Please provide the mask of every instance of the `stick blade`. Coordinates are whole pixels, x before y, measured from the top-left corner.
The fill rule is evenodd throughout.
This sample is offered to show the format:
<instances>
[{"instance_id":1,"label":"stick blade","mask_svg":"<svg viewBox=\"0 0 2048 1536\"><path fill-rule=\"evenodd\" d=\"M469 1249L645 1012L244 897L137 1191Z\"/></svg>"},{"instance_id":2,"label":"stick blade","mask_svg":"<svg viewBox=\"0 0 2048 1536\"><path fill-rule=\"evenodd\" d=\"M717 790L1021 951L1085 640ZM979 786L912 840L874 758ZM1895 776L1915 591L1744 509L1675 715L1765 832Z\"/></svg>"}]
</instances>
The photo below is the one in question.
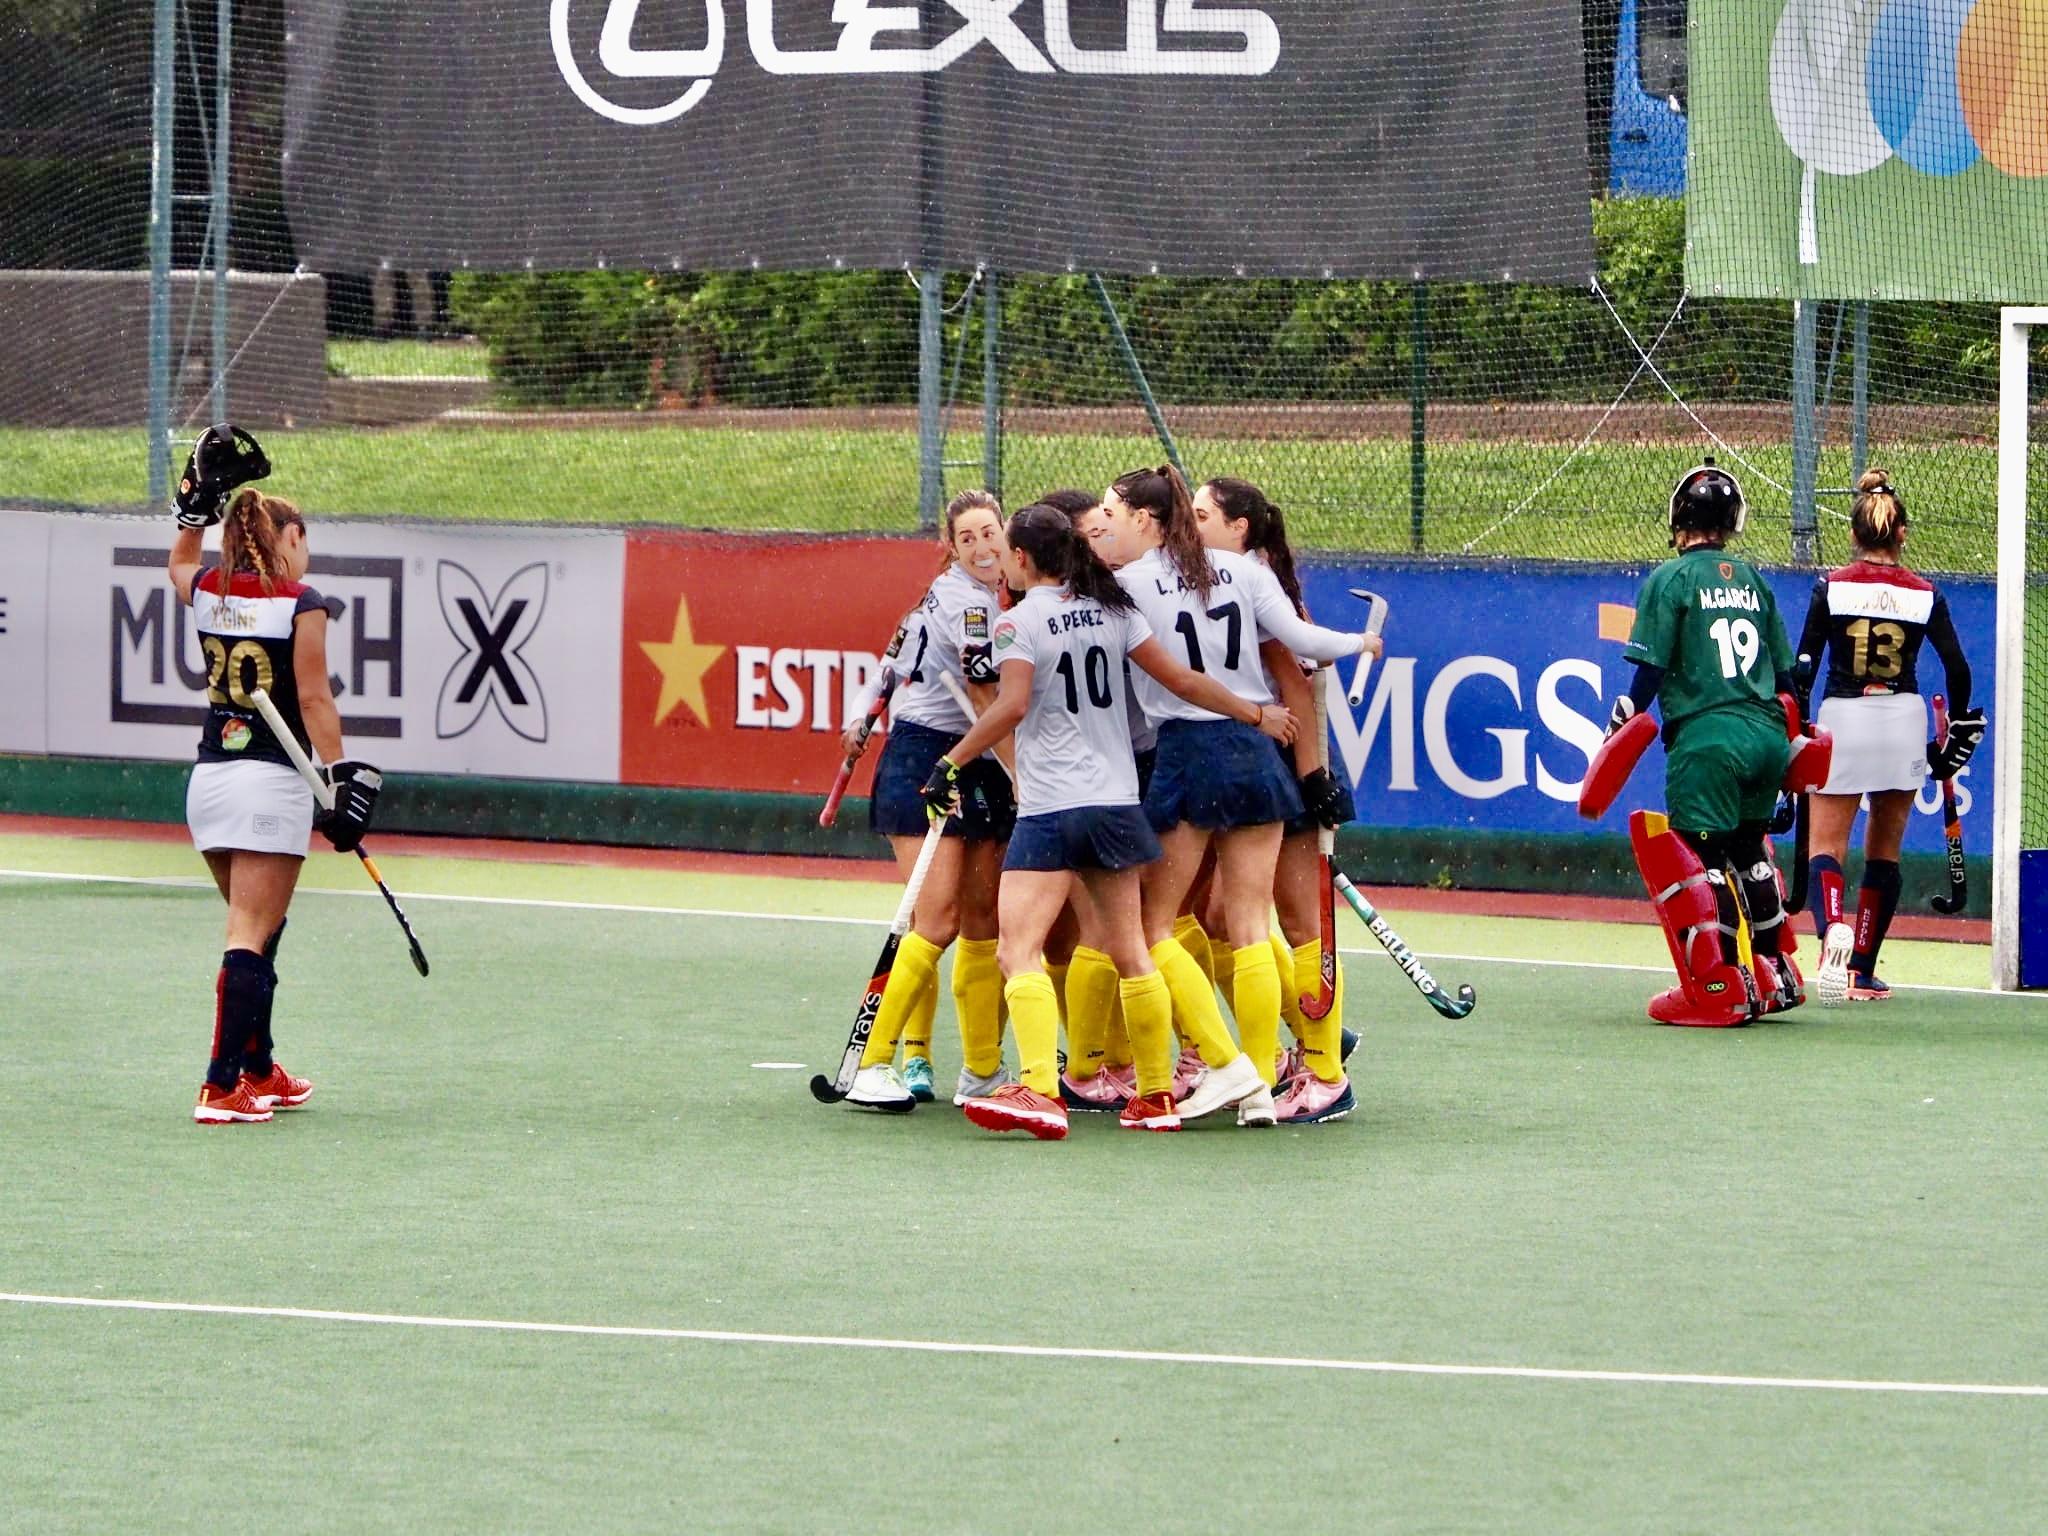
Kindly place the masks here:
<instances>
[{"instance_id":1,"label":"stick blade","mask_svg":"<svg viewBox=\"0 0 2048 1536\"><path fill-rule=\"evenodd\" d=\"M837 1088L832 1079L821 1073L813 1076L809 1084L810 1091L815 1100L823 1104L834 1104L840 1102L844 1097Z\"/></svg>"}]
</instances>

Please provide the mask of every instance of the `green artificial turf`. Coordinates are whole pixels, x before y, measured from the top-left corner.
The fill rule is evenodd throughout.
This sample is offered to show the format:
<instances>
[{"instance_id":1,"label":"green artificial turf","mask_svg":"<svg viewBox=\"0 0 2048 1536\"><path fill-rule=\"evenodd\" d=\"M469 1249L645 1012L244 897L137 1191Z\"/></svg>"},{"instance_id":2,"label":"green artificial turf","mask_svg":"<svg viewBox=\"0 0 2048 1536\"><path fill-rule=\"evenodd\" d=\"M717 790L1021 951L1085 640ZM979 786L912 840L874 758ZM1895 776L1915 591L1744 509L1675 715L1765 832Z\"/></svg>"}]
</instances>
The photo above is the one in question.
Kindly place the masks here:
<instances>
[{"instance_id":1,"label":"green artificial turf","mask_svg":"<svg viewBox=\"0 0 2048 1536\"><path fill-rule=\"evenodd\" d=\"M354 378L486 378L489 373L488 351L479 343L464 341L429 341L403 338L387 340L328 340L327 361L330 375Z\"/></svg>"},{"instance_id":2,"label":"green artificial turf","mask_svg":"<svg viewBox=\"0 0 2048 1536\"><path fill-rule=\"evenodd\" d=\"M308 1108L265 1127L200 1130L186 1119L205 1053L221 912L203 889L0 878L0 1071L15 1088L0 1153L0 1291L561 1322L1364 1360L1960 1382L2048 1382L2048 1317L2039 1306L2048 1091L2038 1000L1930 992L1737 1032L1663 1031L1640 1020L1653 972L1445 961L1438 973L1479 984L1481 1008L1458 1025L1430 1014L1383 958L1350 958L1359 1113L1329 1127L1138 1138L1091 1119L1059 1146L980 1134L945 1107L893 1120L815 1105L787 1062L829 1063L881 937L875 926L415 900L435 975L422 983L376 899L302 896L280 961L279 1056L320 1085ZM1092 1530L2017 1530L2048 1495L2039 1452L2048 1400L1313 1372L1284 1368L970 1356L0 1306L0 1530L201 1529L238 1510L287 1529ZM470 884L502 895L763 910L808 891L851 914L887 912L887 889L392 858L386 872L406 894ZM196 873L178 848L6 837L0 867ZM1496 949L1567 959L1545 926L1495 926ZM1657 947L1649 929L1587 931L1611 961ZM313 881L342 886L343 860L320 858ZM941 1007L942 1078L958 1063ZM1402 923L1423 948L1438 921Z\"/></svg>"},{"instance_id":3,"label":"green artificial turf","mask_svg":"<svg viewBox=\"0 0 2048 1536\"><path fill-rule=\"evenodd\" d=\"M914 434L888 431L667 426L442 426L377 431L326 429L273 434L279 488L316 516L382 516L599 525L646 523L747 530L906 531L916 526L917 468ZM1429 553L1604 560L1653 560L1663 553L1663 508L1674 476L1691 462L1693 449L1596 441L1585 449L1500 440L1431 444L1423 546ZM1287 510L1294 542L1305 548L1399 552L1411 549L1410 460L1406 442L1207 438L1183 441L1183 454L1196 476L1229 473L1255 479ZM1884 446L1879 458L1912 494L1915 563L1937 571L1982 572L1992 569L1996 449L1977 442ZM134 505L145 495L141 434L133 431L0 429L0 497L91 505ZM1160 445L1145 436L1012 434L1005 442L1004 486L1013 501L1062 484L1096 488L1135 464L1156 462ZM1789 502L1762 477L1790 483L1790 448L1770 447L1747 455L1763 475L1743 471L1753 507L1745 550L1766 561L1789 557ZM980 434L961 432L948 441L952 485L968 484L980 462ZM1823 452L1818 483L1838 487L1850 478L1846 449ZM1823 554L1846 555L1846 522L1823 512ZM1831 496L1822 505L1846 514L1847 497Z\"/></svg>"}]
</instances>

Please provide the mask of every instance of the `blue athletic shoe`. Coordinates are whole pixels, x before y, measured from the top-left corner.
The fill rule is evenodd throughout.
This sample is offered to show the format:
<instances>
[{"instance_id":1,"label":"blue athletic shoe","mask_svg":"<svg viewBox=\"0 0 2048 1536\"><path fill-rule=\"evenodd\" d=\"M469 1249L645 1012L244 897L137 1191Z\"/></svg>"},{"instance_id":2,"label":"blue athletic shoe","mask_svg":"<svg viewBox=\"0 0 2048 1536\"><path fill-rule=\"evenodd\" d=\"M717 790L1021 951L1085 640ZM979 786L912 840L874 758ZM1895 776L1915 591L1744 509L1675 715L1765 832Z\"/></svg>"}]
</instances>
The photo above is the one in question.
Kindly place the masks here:
<instances>
[{"instance_id":1,"label":"blue athletic shoe","mask_svg":"<svg viewBox=\"0 0 2048 1536\"><path fill-rule=\"evenodd\" d=\"M1891 988L1872 973L1854 973L1847 994L1849 1002L1855 1003L1888 1000Z\"/></svg>"},{"instance_id":2,"label":"blue athletic shoe","mask_svg":"<svg viewBox=\"0 0 2048 1536\"><path fill-rule=\"evenodd\" d=\"M930 1103L935 1099L933 1065L927 1057L913 1056L906 1059L901 1075L904 1084L918 1102Z\"/></svg>"},{"instance_id":3,"label":"blue athletic shoe","mask_svg":"<svg viewBox=\"0 0 2048 1536\"><path fill-rule=\"evenodd\" d=\"M1348 1028L1343 1028L1341 1034L1340 1063L1348 1063L1360 1039L1359 1033Z\"/></svg>"}]
</instances>

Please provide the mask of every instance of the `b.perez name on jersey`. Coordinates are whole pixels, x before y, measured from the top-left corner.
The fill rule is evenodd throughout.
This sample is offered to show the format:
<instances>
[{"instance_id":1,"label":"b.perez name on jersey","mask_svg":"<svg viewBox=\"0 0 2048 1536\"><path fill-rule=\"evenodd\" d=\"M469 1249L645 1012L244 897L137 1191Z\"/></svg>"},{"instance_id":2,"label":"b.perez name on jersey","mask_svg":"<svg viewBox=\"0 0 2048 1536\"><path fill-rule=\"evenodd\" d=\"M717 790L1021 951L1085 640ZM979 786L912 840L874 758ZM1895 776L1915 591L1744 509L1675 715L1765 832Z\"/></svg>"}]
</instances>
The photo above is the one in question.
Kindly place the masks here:
<instances>
[{"instance_id":1,"label":"b.perez name on jersey","mask_svg":"<svg viewBox=\"0 0 2048 1536\"><path fill-rule=\"evenodd\" d=\"M1747 586L1724 586L1697 589L1697 606L1703 610L1720 609L1740 609L1755 613L1762 612L1762 604L1757 590Z\"/></svg>"},{"instance_id":2,"label":"b.perez name on jersey","mask_svg":"<svg viewBox=\"0 0 2048 1536\"><path fill-rule=\"evenodd\" d=\"M1098 628L1106 626L1102 610L1097 607L1079 610L1054 613L1048 617L1047 634L1054 636L1079 628Z\"/></svg>"}]
</instances>

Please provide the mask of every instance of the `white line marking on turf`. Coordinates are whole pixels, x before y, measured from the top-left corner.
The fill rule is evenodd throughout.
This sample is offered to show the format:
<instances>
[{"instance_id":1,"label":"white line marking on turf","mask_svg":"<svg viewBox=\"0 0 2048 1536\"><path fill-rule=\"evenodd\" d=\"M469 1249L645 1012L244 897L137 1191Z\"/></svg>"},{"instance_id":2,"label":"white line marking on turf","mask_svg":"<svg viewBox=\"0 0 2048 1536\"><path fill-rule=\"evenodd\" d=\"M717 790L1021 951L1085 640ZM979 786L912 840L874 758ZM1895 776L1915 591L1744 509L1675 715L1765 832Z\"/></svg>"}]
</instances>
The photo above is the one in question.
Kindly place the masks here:
<instances>
[{"instance_id":1,"label":"white line marking on turf","mask_svg":"<svg viewBox=\"0 0 2048 1536\"><path fill-rule=\"evenodd\" d=\"M802 1063L780 1062L756 1062L751 1064L753 1069L773 1071L801 1071L805 1069L806 1064Z\"/></svg>"},{"instance_id":2,"label":"white line marking on turf","mask_svg":"<svg viewBox=\"0 0 2048 1536\"><path fill-rule=\"evenodd\" d=\"M403 900L661 916L878 927L887 927L888 919L816 914L801 914L539 898L405 891ZM1426 961L1614 971L1661 975L1670 974L1660 965L1415 950ZM0 868L0 877L78 883L111 883L213 892L216 888L208 878L178 876L141 877ZM1920 983L1894 983L1894 990L2012 998L2044 998L2048 992L2004 992L1994 988ZM381 900L377 891L301 887L299 894ZM1374 955L1382 953L1376 946L1339 947L1342 955Z\"/></svg>"},{"instance_id":3,"label":"white line marking on turf","mask_svg":"<svg viewBox=\"0 0 2048 1536\"><path fill-rule=\"evenodd\" d=\"M2027 1398L2048 1397L2048 1385L2013 1383L1959 1383L1848 1378L1819 1378L1382 1361L969 1342L564 1323L0 1292L0 1301L30 1306L208 1315L398 1327L938 1354L1437 1377L1496 1378L1565 1382L1833 1392Z\"/></svg>"}]
</instances>

